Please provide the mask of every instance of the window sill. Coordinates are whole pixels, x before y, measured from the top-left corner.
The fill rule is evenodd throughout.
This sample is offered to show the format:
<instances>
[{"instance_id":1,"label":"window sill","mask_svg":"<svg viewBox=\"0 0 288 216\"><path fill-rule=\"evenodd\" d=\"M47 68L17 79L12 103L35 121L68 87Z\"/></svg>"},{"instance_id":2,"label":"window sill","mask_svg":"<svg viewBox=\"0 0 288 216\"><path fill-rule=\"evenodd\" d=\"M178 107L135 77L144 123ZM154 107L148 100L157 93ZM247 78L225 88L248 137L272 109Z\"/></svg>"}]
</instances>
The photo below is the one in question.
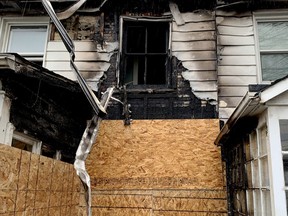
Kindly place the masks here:
<instances>
[{"instance_id":1,"label":"window sill","mask_svg":"<svg viewBox=\"0 0 288 216\"><path fill-rule=\"evenodd\" d=\"M126 92L129 93L146 93L150 94L157 93L172 93L176 91L175 89L169 88L156 88L158 89L154 88L135 88L131 89L126 89ZM114 92L123 92L123 89L119 90Z\"/></svg>"}]
</instances>

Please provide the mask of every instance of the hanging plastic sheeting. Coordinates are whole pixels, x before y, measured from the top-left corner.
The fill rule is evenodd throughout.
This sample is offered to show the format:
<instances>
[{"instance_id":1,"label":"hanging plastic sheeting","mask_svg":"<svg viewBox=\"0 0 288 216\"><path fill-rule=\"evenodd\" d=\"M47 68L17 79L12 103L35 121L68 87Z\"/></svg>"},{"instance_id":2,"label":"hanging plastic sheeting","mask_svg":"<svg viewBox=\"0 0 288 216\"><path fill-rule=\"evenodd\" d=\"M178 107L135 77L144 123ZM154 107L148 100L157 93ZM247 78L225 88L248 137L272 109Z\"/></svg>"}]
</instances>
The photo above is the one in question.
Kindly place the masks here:
<instances>
[{"instance_id":1,"label":"hanging plastic sheeting","mask_svg":"<svg viewBox=\"0 0 288 216\"><path fill-rule=\"evenodd\" d=\"M95 8L86 9L82 10L79 10L79 8L87 1L85 0L79 0L78 2L74 4L66 10L62 12L58 13L57 14L58 19L61 20L66 19L73 15L77 10L81 12L86 12L91 13L100 11L100 8L105 4L107 0L105 0L101 3L99 7Z\"/></svg>"},{"instance_id":2,"label":"hanging plastic sheeting","mask_svg":"<svg viewBox=\"0 0 288 216\"><path fill-rule=\"evenodd\" d=\"M96 115L88 122L88 123L81 140L77 150L74 165L74 167L83 184L85 192L85 197L87 209L87 215L90 216L92 215L91 210L91 190L90 177L86 170L85 163L85 161L90 152L92 147L95 142L98 132L98 131L102 118ZM112 86L111 88L108 88L106 92L102 95L101 100L101 105L106 109L109 101L112 96L113 90Z\"/></svg>"},{"instance_id":3,"label":"hanging plastic sheeting","mask_svg":"<svg viewBox=\"0 0 288 216\"><path fill-rule=\"evenodd\" d=\"M102 95L101 100L101 104L87 84L84 79L81 75L74 62L75 56L74 50L75 50L74 44L72 40L69 36L66 30L61 23L57 17L53 8L51 4L48 0L42 0L42 3L47 12L54 23L62 39L67 50L70 54L70 65L72 69L75 73L80 86L96 114L88 123L81 140L77 150L74 165L74 167L84 186L85 192L85 196L87 207L87 215L91 216L91 194L90 177L86 170L85 165L85 161L96 139L99 126L103 116L105 116L108 103L111 97L113 92L113 88L108 88L106 92Z\"/></svg>"}]
</instances>

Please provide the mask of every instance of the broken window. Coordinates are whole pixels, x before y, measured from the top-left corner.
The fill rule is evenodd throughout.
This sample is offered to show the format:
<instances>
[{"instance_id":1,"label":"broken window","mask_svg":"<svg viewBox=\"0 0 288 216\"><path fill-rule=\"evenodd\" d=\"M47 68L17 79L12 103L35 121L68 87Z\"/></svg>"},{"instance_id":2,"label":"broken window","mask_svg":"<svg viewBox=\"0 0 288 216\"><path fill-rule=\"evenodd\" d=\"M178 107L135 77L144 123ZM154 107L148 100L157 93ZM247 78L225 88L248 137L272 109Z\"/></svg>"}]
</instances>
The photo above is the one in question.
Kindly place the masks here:
<instances>
[{"instance_id":1,"label":"broken window","mask_svg":"<svg viewBox=\"0 0 288 216\"><path fill-rule=\"evenodd\" d=\"M15 131L14 131L13 135L12 142L11 146L17 148L37 154L41 154L41 152L42 142L26 134Z\"/></svg>"},{"instance_id":2,"label":"broken window","mask_svg":"<svg viewBox=\"0 0 288 216\"><path fill-rule=\"evenodd\" d=\"M122 57L121 80L121 85L134 86L145 86L162 85L168 87L170 83L169 64L169 21L146 21L124 20L123 23Z\"/></svg>"}]
</instances>

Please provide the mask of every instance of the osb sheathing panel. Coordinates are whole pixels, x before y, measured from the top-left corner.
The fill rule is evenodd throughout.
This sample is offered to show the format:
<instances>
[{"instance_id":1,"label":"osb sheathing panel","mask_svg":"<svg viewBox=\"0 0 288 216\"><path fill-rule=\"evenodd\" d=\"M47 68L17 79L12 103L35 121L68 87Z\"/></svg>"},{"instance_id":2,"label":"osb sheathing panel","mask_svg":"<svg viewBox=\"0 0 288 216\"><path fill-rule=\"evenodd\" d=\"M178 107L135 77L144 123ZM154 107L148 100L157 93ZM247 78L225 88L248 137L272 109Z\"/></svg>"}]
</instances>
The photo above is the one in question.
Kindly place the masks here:
<instances>
[{"instance_id":1,"label":"osb sheathing panel","mask_svg":"<svg viewBox=\"0 0 288 216\"><path fill-rule=\"evenodd\" d=\"M37 155L8 146L0 144L0 215L45 215L73 215L73 216L78 214L78 210L80 193L80 182L75 173L73 166L69 164L49 158Z\"/></svg>"},{"instance_id":2,"label":"osb sheathing panel","mask_svg":"<svg viewBox=\"0 0 288 216\"><path fill-rule=\"evenodd\" d=\"M92 187L96 189L128 188L132 189L137 188L145 189L150 188L159 188L218 189L223 188L223 180L220 155L220 151L213 143L219 131L219 121L216 119L211 119L199 120L191 119L189 120L134 120L130 126L124 126L123 121L119 120L107 120L102 122L96 142L86 162L87 170L91 177Z\"/></svg>"},{"instance_id":3,"label":"osb sheathing panel","mask_svg":"<svg viewBox=\"0 0 288 216\"><path fill-rule=\"evenodd\" d=\"M132 190L128 189L114 190L94 190L92 192L92 207L93 211L98 213L95 215L115 215L115 211L119 215L124 215L129 211L136 211L141 209L140 215L150 212L150 215L182 215L177 213L183 213L183 215L198 215L202 216L209 215L227 215L226 192L223 190L200 190L196 189L192 190L186 189L167 189L157 190L153 189L147 190ZM84 200L80 204L83 215L85 211L85 204Z\"/></svg>"}]
</instances>

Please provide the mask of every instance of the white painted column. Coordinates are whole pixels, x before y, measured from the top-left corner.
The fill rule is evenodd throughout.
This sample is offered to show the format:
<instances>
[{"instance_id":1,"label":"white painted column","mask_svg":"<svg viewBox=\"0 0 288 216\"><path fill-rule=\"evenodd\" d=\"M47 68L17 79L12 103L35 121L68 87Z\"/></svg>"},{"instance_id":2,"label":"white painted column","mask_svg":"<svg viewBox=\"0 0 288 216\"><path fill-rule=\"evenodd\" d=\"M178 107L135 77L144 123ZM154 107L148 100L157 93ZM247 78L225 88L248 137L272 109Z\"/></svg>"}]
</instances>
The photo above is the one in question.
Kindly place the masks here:
<instances>
[{"instance_id":1,"label":"white painted column","mask_svg":"<svg viewBox=\"0 0 288 216\"><path fill-rule=\"evenodd\" d=\"M14 128L13 123L12 125L9 121L10 117L10 113L11 101L5 94L5 91L1 90L0 91L0 143L2 144L11 145Z\"/></svg>"},{"instance_id":2,"label":"white painted column","mask_svg":"<svg viewBox=\"0 0 288 216\"><path fill-rule=\"evenodd\" d=\"M270 176L271 196L272 216L287 216L286 203L286 197L284 187L285 187L283 167L282 153L281 144L280 134L279 119L280 110L275 107L268 107L268 117L267 119L268 133L270 145L268 147L269 166Z\"/></svg>"}]
</instances>

